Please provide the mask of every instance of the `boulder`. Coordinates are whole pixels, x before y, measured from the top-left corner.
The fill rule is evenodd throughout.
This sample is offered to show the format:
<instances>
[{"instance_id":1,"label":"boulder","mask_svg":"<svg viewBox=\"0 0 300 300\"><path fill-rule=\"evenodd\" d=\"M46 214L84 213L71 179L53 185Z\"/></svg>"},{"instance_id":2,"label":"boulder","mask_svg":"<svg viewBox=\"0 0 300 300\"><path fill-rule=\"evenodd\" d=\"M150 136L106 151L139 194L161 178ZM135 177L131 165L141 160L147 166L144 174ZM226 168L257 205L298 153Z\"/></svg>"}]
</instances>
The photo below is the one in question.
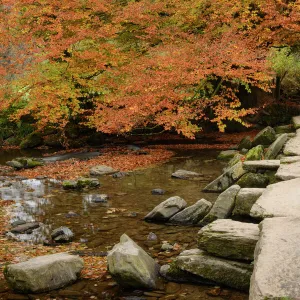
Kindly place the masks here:
<instances>
[{"instance_id":1,"label":"boulder","mask_svg":"<svg viewBox=\"0 0 300 300\"><path fill-rule=\"evenodd\" d=\"M20 147L21 149L34 148L41 145L43 142L42 136L41 134L37 132L33 132L25 137L20 144Z\"/></svg>"},{"instance_id":2,"label":"boulder","mask_svg":"<svg viewBox=\"0 0 300 300\"><path fill-rule=\"evenodd\" d=\"M233 158L237 153L238 155L238 151L236 150L224 150L226 151L221 151L218 156L217 159L222 160L229 160Z\"/></svg>"},{"instance_id":3,"label":"boulder","mask_svg":"<svg viewBox=\"0 0 300 300\"><path fill-rule=\"evenodd\" d=\"M11 229L11 232L15 234L31 233L32 231L33 230L40 227L40 223L38 222L28 222L30 223L21 224Z\"/></svg>"},{"instance_id":4,"label":"boulder","mask_svg":"<svg viewBox=\"0 0 300 300\"><path fill-rule=\"evenodd\" d=\"M56 229L51 232L51 236L52 240L53 240L58 243L64 243L71 242L74 236L74 233L67 227L63 226Z\"/></svg>"},{"instance_id":5,"label":"boulder","mask_svg":"<svg viewBox=\"0 0 300 300\"><path fill-rule=\"evenodd\" d=\"M110 250L107 257L108 269L113 278L117 281L117 283L124 287L137 288L146 288L153 289L156 287L156 283L159 269L157 263L140 247L131 239L125 234L123 234L120 239L120 243L116 244L111 251Z\"/></svg>"},{"instance_id":6,"label":"boulder","mask_svg":"<svg viewBox=\"0 0 300 300\"><path fill-rule=\"evenodd\" d=\"M269 181L269 177L267 175L258 173L247 173L241 177L237 182L238 185L243 188L264 188L268 185Z\"/></svg>"},{"instance_id":7,"label":"boulder","mask_svg":"<svg viewBox=\"0 0 300 300\"><path fill-rule=\"evenodd\" d=\"M285 144L284 149L283 151L284 155L289 156L300 156L300 129L297 129L296 136L292 138Z\"/></svg>"},{"instance_id":8,"label":"boulder","mask_svg":"<svg viewBox=\"0 0 300 300\"><path fill-rule=\"evenodd\" d=\"M233 184L243 175L247 172L243 168L243 164L241 161L237 163L234 166L227 170L221 175L216 179L207 185L203 190L205 192L222 192L224 191Z\"/></svg>"},{"instance_id":9,"label":"boulder","mask_svg":"<svg viewBox=\"0 0 300 300\"><path fill-rule=\"evenodd\" d=\"M176 172L172 173L171 177L179 179L185 179L183 180L190 179L191 179L199 177L203 177L203 174L202 174L195 172L184 170L177 170Z\"/></svg>"},{"instance_id":10,"label":"boulder","mask_svg":"<svg viewBox=\"0 0 300 300\"><path fill-rule=\"evenodd\" d=\"M262 145L267 146L271 144L275 141L276 137L276 135L275 131L272 127L268 126L259 132L254 138L252 142L252 146Z\"/></svg>"},{"instance_id":11,"label":"boulder","mask_svg":"<svg viewBox=\"0 0 300 300\"><path fill-rule=\"evenodd\" d=\"M295 129L299 129L300 127L300 116L294 116L292 119L292 123Z\"/></svg>"},{"instance_id":12,"label":"boulder","mask_svg":"<svg viewBox=\"0 0 300 300\"><path fill-rule=\"evenodd\" d=\"M241 154L237 153L228 163L228 167L225 169L228 170L236 164L241 161L244 156Z\"/></svg>"},{"instance_id":13,"label":"boulder","mask_svg":"<svg viewBox=\"0 0 300 300\"><path fill-rule=\"evenodd\" d=\"M227 219L228 220L217 220L202 228L198 234L198 247L215 256L239 260L253 260L254 256L254 249L259 237L259 229L257 224L239 222Z\"/></svg>"},{"instance_id":14,"label":"boulder","mask_svg":"<svg viewBox=\"0 0 300 300\"><path fill-rule=\"evenodd\" d=\"M14 160L10 161L9 160L6 164L18 170L19 169L28 169L33 168L39 166L43 166L44 164L44 163L41 159L35 158L19 157L21 158L15 158Z\"/></svg>"},{"instance_id":15,"label":"boulder","mask_svg":"<svg viewBox=\"0 0 300 300\"><path fill-rule=\"evenodd\" d=\"M241 188L238 193L236 197L235 206L232 214L235 216L248 216L250 215L250 211L253 205L262 194L263 193L265 189L263 188Z\"/></svg>"},{"instance_id":16,"label":"boulder","mask_svg":"<svg viewBox=\"0 0 300 300\"><path fill-rule=\"evenodd\" d=\"M193 249L191 250L187 250L183 252L176 258L175 263L176 267L183 271L187 272L206 279L217 283L223 285L233 288L245 291L248 291L250 283L250 279L252 272L253 267L249 264L245 263L227 260L223 258L214 257L201 250L197 249Z\"/></svg>"},{"instance_id":17,"label":"boulder","mask_svg":"<svg viewBox=\"0 0 300 300\"><path fill-rule=\"evenodd\" d=\"M279 153L282 149L284 145L287 141L288 139L288 135L286 134L282 134L270 145L265 154L265 159L269 160L271 159L275 159Z\"/></svg>"},{"instance_id":18,"label":"boulder","mask_svg":"<svg viewBox=\"0 0 300 300\"><path fill-rule=\"evenodd\" d=\"M218 219L224 219L228 218L231 214L234 208L236 196L240 189L240 186L236 185L233 185L225 191L219 195L217 199L209 213L198 223L201 225L206 225Z\"/></svg>"},{"instance_id":19,"label":"boulder","mask_svg":"<svg viewBox=\"0 0 300 300\"><path fill-rule=\"evenodd\" d=\"M243 138L238 146L238 150L247 149L251 149L252 145L251 137L249 136L247 136Z\"/></svg>"},{"instance_id":20,"label":"boulder","mask_svg":"<svg viewBox=\"0 0 300 300\"><path fill-rule=\"evenodd\" d=\"M172 262L171 264L167 265L163 265L160 269L160 275L167 280L179 283L191 283L209 285L216 285L216 282L212 281L188 272L184 271L180 269L176 266L176 263ZM195 249L197 254L198 250L199 249Z\"/></svg>"},{"instance_id":21,"label":"boulder","mask_svg":"<svg viewBox=\"0 0 300 300\"><path fill-rule=\"evenodd\" d=\"M276 134L291 133L294 131L293 127L290 123L289 125L284 125L276 126L274 129L276 133Z\"/></svg>"},{"instance_id":22,"label":"boulder","mask_svg":"<svg viewBox=\"0 0 300 300\"><path fill-rule=\"evenodd\" d=\"M185 200L177 196L176 196L169 198L158 205L149 213L146 215L144 219L148 221L152 220L157 221L166 221L168 220L177 213L185 208L187 204Z\"/></svg>"},{"instance_id":23,"label":"boulder","mask_svg":"<svg viewBox=\"0 0 300 300\"><path fill-rule=\"evenodd\" d=\"M186 225L191 224L196 224L208 213L212 206L212 204L208 201L204 199L198 200L195 204L188 207L179 212L169 219L169 222L173 223Z\"/></svg>"},{"instance_id":24,"label":"boulder","mask_svg":"<svg viewBox=\"0 0 300 300\"><path fill-rule=\"evenodd\" d=\"M253 218L262 219L272 217L296 217L300 216L300 178L296 178L298 179L294 179L273 184L268 186L263 193L258 199L251 209L250 214Z\"/></svg>"},{"instance_id":25,"label":"boulder","mask_svg":"<svg viewBox=\"0 0 300 300\"><path fill-rule=\"evenodd\" d=\"M259 145L249 150L245 156L245 161L253 161L262 160L264 155L264 147L261 145Z\"/></svg>"},{"instance_id":26,"label":"boulder","mask_svg":"<svg viewBox=\"0 0 300 300\"><path fill-rule=\"evenodd\" d=\"M288 163L282 164L281 164L275 176L279 179L282 180L288 180L298 178L300 177L300 161L293 163L286 164Z\"/></svg>"},{"instance_id":27,"label":"boulder","mask_svg":"<svg viewBox=\"0 0 300 300\"><path fill-rule=\"evenodd\" d=\"M251 161L245 161L243 164L244 171L245 170L249 172L258 172L268 170L276 170L279 168L280 164L280 160L255 160Z\"/></svg>"},{"instance_id":28,"label":"boulder","mask_svg":"<svg viewBox=\"0 0 300 300\"><path fill-rule=\"evenodd\" d=\"M8 265L4 271L5 278L13 289L22 293L39 293L61 288L77 280L84 265L83 260L77 256L72 255L65 253L59 253L50 255L40 256L21 263Z\"/></svg>"},{"instance_id":29,"label":"boulder","mask_svg":"<svg viewBox=\"0 0 300 300\"><path fill-rule=\"evenodd\" d=\"M90 175L95 176L110 175L118 172L118 170L116 170L111 167L103 165L97 165L99 166L95 166L90 169Z\"/></svg>"},{"instance_id":30,"label":"boulder","mask_svg":"<svg viewBox=\"0 0 300 300\"><path fill-rule=\"evenodd\" d=\"M260 225L261 231L260 238L255 250L254 270L251 279L249 300L280 299L300 299L300 291L299 282L300 270L299 266L300 260L300 249L299 245L300 235L300 218L275 218L271 219L265 219Z\"/></svg>"}]
</instances>

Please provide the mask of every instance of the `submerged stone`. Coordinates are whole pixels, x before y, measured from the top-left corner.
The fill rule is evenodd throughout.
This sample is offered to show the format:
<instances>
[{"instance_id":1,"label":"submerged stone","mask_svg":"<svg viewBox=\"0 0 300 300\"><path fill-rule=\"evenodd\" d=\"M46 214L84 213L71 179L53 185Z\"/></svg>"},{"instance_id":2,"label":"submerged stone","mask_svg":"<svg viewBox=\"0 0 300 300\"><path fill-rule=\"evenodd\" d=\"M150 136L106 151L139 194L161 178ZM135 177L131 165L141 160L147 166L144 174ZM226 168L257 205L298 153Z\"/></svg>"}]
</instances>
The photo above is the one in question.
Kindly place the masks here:
<instances>
[{"instance_id":1,"label":"submerged stone","mask_svg":"<svg viewBox=\"0 0 300 300\"><path fill-rule=\"evenodd\" d=\"M203 175L199 173L185 170L177 170L176 172L172 173L171 177L179 179L191 179L199 177L203 177Z\"/></svg>"}]
</instances>

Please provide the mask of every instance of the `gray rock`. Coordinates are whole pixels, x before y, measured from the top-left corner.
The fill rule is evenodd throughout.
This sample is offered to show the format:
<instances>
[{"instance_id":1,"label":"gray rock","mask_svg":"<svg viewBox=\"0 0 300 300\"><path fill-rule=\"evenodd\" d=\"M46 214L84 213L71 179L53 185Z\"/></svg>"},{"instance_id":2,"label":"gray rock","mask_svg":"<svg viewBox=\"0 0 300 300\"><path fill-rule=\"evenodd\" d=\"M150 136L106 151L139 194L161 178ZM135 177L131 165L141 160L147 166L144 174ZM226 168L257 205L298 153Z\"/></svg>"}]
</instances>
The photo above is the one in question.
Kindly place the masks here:
<instances>
[{"instance_id":1,"label":"gray rock","mask_svg":"<svg viewBox=\"0 0 300 300\"><path fill-rule=\"evenodd\" d=\"M294 129L293 128L291 124L286 125L276 126L274 129L276 133L276 134L291 133L292 133Z\"/></svg>"},{"instance_id":2,"label":"gray rock","mask_svg":"<svg viewBox=\"0 0 300 300\"><path fill-rule=\"evenodd\" d=\"M150 241L157 241L158 239L156 234L152 232L150 232L147 237L147 240Z\"/></svg>"},{"instance_id":3,"label":"gray rock","mask_svg":"<svg viewBox=\"0 0 300 300\"><path fill-rule=\"evenodd\" d=\"M244 156L241 154L237 153L228 163L228 166L225 171L228 170L236 164L241 161L241 160Z\"/></svg>"},{"instance_id":4,"label":"gray rock","mask_svg":"<svg viewBox=\"0 0 300 300\"><path fill-rule=\"evenodd\" d=\"M283 151L284 155L289 156L300 156L300 129L297 129L296 135L295 137L290 139L286 144Z\"/></svg>"},{"instance_id":5,"label":"gray rock","mask_svg":"<svg viewBox=\"0 0 300 300\"><path fill-rule=\"evenodd\" d=\"M281 182L275 184L269 185L263 193L258 199L251 209L250 214L253 218L262 219L270 217L295 217L300 216L300 178L299 178Z\"/></svg>"},{"instance_id":6,"label":"gray rock","mask_svg":"<svg viewBox=\"0 0 300 300\"><path fill-rule=\"evenodd\" d=\"M298 178L300 177L300 161L293 163L286 164L288 163L282 164L281 164L275 176L279 179L282 180L288 180Z\"/></svg>"},{"instance_id":7,"label":"gray rock","mask_svg":"<svg viewBox=\"0 0 300 300\"><path fill-rule=\"evenodd\" d=\"M268 126L259 132L254 138L252 142L252 146L262 145L267 146L271 144L275 141L276 137L276 135L275 131L272 127Z\"/></svg>"},{"instance_id":8,"label":"gray rock","mask_svg":"<svg viewBox=\"0 0 300 300\"><path fill-rule=\"evenodd\" d=\"M300 127L300 116L295 116L292 118L292 122L295 129L299 129Z\"/></svg>"},{"instance_id":9,"label":"gray rock","mask_svg":"<svg viewBox=\"0 0 300 300\"><path fill-rule=\"evenodd\" d=\"M245 223L226 219L228 220L217 220L202 228L198 234L198 247L215 256L239 260L253 260L254 256L254 249L259 237L259 229L257 224Z\"/></svg>"},{"instance_id":10,"label":"gray rock","mask_svg":"<svg viewBox=\"0 0 300 300\"><path fill-rule=\"evenodd\" d=\"M224 191L233 184L243 175L247 172L243 168L243 164L241 161L237 163L232 167L226 171L220 176L216 179L207 185L203 190L205 192L222 192Z\"/></svg>"},{"instance_id":11,"label":"gray rock","mask_svg":"<svg viewBox=\"0 0 300 300\"><path fill-rule=\"evenodd\" d=\"M95 176L110 175L118 172L118 170L116 170L111 167L103 165L97 165L99 166L95 166L90 169L90 175Z\"/></svg>"},{"instance_id":12,"label":"gray rock","mask_svg":"<svg viewBox=\"0 0 300 300\"><path fill-rule=\"evenodd\" d=\"M231 214L234 208L236 196L240 189L240 186L236 185L233 185L225 191L219 195L217 199L209 213L198 223L201 225L206 225L218 219L224 219L228 218Z\"/></svg>"},{"instance_id":13,"label":"gray rock","mask_svg":"<svg viewBox=\"0 0 300 300\"><path fill-rule=\"evenodd\" d=\"M250 211L253 205L262 194L263 193L265 189L263 188L241 188L236 197L236 200L234 209L232 214L236 216L248 216L250 215Z\"/></svg>"},{"instance_id":14,"label":"gray rock","mask_svg":"<svg viewBox=\"0 0 300 300\"><path fill-rule=\"evenodd\" d=\"M43 166L44 164L45 163L41 160L43 159L36 158L18 157L20 158L15 158L15 159L6 163L6 164L15 168L16 169L30 169L39 166Z\"/></svg>"},{"instance_id":15,"label":"gray rock","mask_svg":"<svg viewBox=\"0 0 300 300\"><path fill-rule=\"evenodd\" d=\"M81 177L77 179L77 187L79 188L83 188L87 187L92 188L100 186L100 183L98 179L96 178L85 178Z\"/></svg>"},{"instance_id":16,"label":"gray rock","mask_svg":"<svg viewBox=\"0 0 300 300\"><path fill-rule=\"evenodd\" d=\"M256 172L268 170L276 170L279 168L280 164L280 160L255 160L251 161L246 161L243 163L243 167L246 171L251 172Z\"/></svg>"},{"instance_id":17,"label":"gray rock","mask_svg":"<svg viewBox=\"0 0 300 300\"><path fill-rule=\"evenodd\" d=\"M245 158L246 161L253 161L262 160L264 155L264 147L261 145L259 145L249 150L246 155Z\"/></svg>"},{"instance_id":18,"label":"gray rock","mask_svg":"<svg viewBox=\"0 0 300 300\"><path fill-rule=\"evenodd\" d=\"M238 150L247 149L251 149L252 145L251 137L249 136L247 136L243 138L240 143L238 147Z\"/></svg>"},{"instance_id":19,"label":"gray rock","mask_svg":"<svg viewBox=\"0 0 300 300\"><path fill-rule=\"evenodd\" d=\"M249 300L280 299L300 299L300 289L299 282L300 270L299 266L300 250L299 244L300 230L300 218L274 218L272 219L266 219L260 224L261 230L260 238L255 250L254 270L251 278L251 282Z\"/></svg>"},{"instance_id":20,"label":"gray rock","mask_svg":"<svg viewBox=\"0 0 300 300\"><path fill-rule=\"evenodd\" d=\"M123 287L140 288L147 288L154 289L156 286L157 277L158 273L158 265L147 253L125 234L123 234L120 239L120 243L115 245L111 251L110 250L107 257L108 269L113 278Z\"/></svg>"},{"instance_id":21,"label":"gray rock","mask_svg":"<svg viewBox=\"0 0 300 300\"><path fill-rule=\"evenodd\" d=\"M151 192L152 195L164 195L165 194L165 190L161 189L157 188L159 189L153 189Z\"/></svg>"},{"instance_id":22,"label":"gray rock","mask_svg":"<svg viewBox=\"0 0 300 300\"><path fill-rule=\"evenodd\" d=\"M271 159L275 159L279 153L282 149L284 145L287 141L288 139L288 135L286 134L282 134L271 144L265 154L264 158L267 160Z\"/></svg>"},{"instance_id":23,"label":"gray rock","mask_svg":"<svg viewBox=\"0 0 300 300\"><path fill-rule=\"evenodd\" d=\"M173 245L172 245L168 242L165 241L165 243L164 241L161 247L161 250L164 251L172 251L173 249Z\"/></svg>"},{"instance_id":24,"label":"gray rock","mask_svg":"<svg viewBox=\"0 0 300 300\"><path fill-rule=\"evenodd\" d=\"M289 164L297 162L300 162L300 156L284 156L286 157L282 157L280 160L280 164Z\"/></svg>"},{"instance_id":25,"label":"gray rock","mask_svg":"<svg viewBox=\"0 0 300 300\"><path fill-rule=\"evenodd\" d=\"M51 232L51 237L54 241L58 243L62 243L71 242L74 236L73 232L67 227L63 226L56 229Z\"/></svg>"},{"instance_id":26,"label":"gray rock","mask_svg":"<svg viewBox=\"0 0 300 300\"><path fill-rule=\"evenodd\" d=\"M95 194L97 195L92 195L92 197L91 201L95 203L107 203L109 198L110 197L106 194Z\"/></svg>"},{"instance_id":27,"label":"gray rock","mask_svg":"<svg viewBox=\"0 0 300 300\"><path fill-rule=\"evenodd\" d=\"M61 288L77 280L84 264L82 259L76 256L65 253L58 253L60 254L55 254L37 257L21 263L8 265L4 272L6 279L13 289L22 293L39 293Z\"/></svg>"},{"instance_id":28,"label":"gray rock","mask_svg":"<svg viewBox=\"0 0 300 300\"><path fill-rule=\"evenodd\" d=\"M212 204L208 201L204 199L198 200L195 204L190 206L179 212L169 219L169 222L179 224L187 225L192 224L196 224L208 213L212 206Z\"/></svg>"},{"instance_id":29,"label":"gray rock","mask_svg":"<svg viewBox=\"0 0 300 300\"><path fill-rule=\"evenodd\" d=\"M248 291L250 283L250 279L252 272L252 266L248 264L234 261L227 260L223 258L214 257L201 250L197 249L183 251L175 260L175 265L181 270L196 275L223 285L241 290Z\"/></svg>"},{"instance_id":30,"label":"gray rock","mask_svg":"<svg viewBox=\"0 0 300 300\"><path fill-rule=\"evenodd\" d=\"M40 223L38 222L30 222L28 223L22 224L17 226L12 229L11 228L11 232L15 234L30 233L32 232L32 230L40 227Z\"/></svg>"},{"instance_id":31,"label":"gray rock","mask_svg":"<svg viewBox=\"0 0 300 300\"><path fill-rule=\"evenodd\" d=\"M166 221L168 220L174 215L185 208L187 204L185 200L177 196L176 196L169 198L161 203L157 206L148 214L146 216L144 219L148 221L150 220L161 221Z\"/></svg>"},{"instance_id":32,"label":"gray rock","mask_svg":"<svg viewBox=\"0 0 300 300\"><path fill-rule=\"evenodd\" d=\"M237 153L238 155L238 151L236 150L224 150L226 151L221 151L218 156L217 159L222 160L229 160L233 158Z\"/></svg>"},{"instance_id":33,"label":"gray rock","mask_svg":"<svg viewBox=\"0 0 300 300\"><path fill-rule=\"evenodd\" d=\"M238 185L243 188L265 188L269 183L269 178L266 174L254 173L247 173L241 177L237 182Z\"/></svg>"},{"instance_id":34,"label":"gray rock","mask_svg":"<svg viewBox=\"0 0 300 300\"><path fill-rule=\"evenodd\" d=\"M176 172L172 173L171 177L179 179L185 179L183 180L190 179L191 179L199 177L203 177L203 174L202 174L195 172L184 170L177 170Z\"/></svg>"}]
</instances>

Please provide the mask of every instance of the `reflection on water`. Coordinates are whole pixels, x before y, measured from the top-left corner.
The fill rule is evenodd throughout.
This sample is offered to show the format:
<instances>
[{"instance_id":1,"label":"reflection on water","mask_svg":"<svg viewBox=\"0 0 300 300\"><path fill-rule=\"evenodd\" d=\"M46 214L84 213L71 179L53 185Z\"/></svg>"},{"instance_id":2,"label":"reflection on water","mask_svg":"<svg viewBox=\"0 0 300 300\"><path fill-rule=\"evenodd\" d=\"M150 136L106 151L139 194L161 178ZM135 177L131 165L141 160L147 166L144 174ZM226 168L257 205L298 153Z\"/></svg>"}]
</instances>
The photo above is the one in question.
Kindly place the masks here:
<instances>
[{"instance_id":1,"label":"reflection on water","mask_svg":"<svg viewBox=\"0 0 300 300\"><path fill-rule=\"evenodd\" d=\"M161 224L146 223L141 219L155 206L169 197L177 195L183 198L190 204L194 204L197 200L204 198L210 201L215 201L217 194L202 193L201 189L210 181L220 173L224 164L213 159L218 154L213 151L184 152L183 157L175 158L165 164L144 170L132 172L129 176L114 179L110 176L100 177L101 187L96 189L79 191L65 191L54 180L39 180L35 179L21 180L5 180L0 183L0 198L6 200L16 200L11 210L11 223L20 220L27 222L40 221L43 225L28 235L23 234L18 236L22 240L31 240L35 242L40 242L47 238L50 230L62 226L68 226L75 234L75 241L86 240L87 245L98 250L106 250L118 242L120 236L125 232L134 239L143 243L147 247L147 235L153 231L161 241L165 240L188 245L195 243L195 235L199 228L191 227L169 226ZM180 180L171 178L171 174L179 168L202 173L206 176L197 180ZM155 188L161 188L167 191L165 195L152 195L151 190ZM106 193L110 198L106 201L97 201Z\"/></svg>"}]
</instances>

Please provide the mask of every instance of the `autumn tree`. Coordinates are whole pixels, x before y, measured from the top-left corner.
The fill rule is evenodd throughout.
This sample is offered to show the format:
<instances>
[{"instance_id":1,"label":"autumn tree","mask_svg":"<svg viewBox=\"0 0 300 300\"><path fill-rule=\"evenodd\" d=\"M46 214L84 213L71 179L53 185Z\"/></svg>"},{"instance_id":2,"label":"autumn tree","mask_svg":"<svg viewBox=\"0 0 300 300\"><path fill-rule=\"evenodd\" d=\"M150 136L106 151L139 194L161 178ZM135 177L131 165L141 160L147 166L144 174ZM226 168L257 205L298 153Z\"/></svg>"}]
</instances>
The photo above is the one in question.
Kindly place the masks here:
<instances>
[{"instance_id":1,"label":"autumn tree","mask_svg":"<svg viewBox=\"0 0 300 300\"><path fill-rule=\"evenodd\" d=\"M237 93L241 85L250 91L253 86L269 91L275 74L268 62L271 48L275 46L293 46L299 39L299 2L295 1L266 0L262 1L195 0L183 1L176 0L106 1L87 0L83 1L19 1L5 0L1 13L7 22L0 24L5 42L2 47L15 49L11 65L16 73L12 81L11 71L4 65L5 79L1 84L2 109L18 104L18 110L11 116L16 120L25 115L34 115L38 129L50 125L63 128L70 122L80 122L85 125L106 133L125 133L137 128L149 126L161 126L166 130L175 130L191 138L199 129L202 120L210 120L223 131L227 120L235 120L244 124L243 117L255 109L242 109Z\"/></svg>"}]
</instances>

